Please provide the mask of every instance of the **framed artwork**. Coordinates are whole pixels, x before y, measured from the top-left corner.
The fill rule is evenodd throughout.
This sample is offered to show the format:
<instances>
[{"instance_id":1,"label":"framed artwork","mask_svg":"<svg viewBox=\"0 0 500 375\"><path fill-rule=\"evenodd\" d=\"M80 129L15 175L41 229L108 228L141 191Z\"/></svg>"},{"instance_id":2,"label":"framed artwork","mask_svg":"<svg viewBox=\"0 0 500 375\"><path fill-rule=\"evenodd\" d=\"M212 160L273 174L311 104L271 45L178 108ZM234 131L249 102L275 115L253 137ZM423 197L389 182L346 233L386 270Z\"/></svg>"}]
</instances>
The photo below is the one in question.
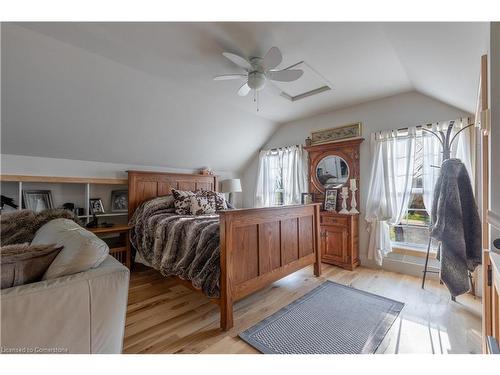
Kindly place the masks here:
<instances>
[{"instance_id":1,"label":"framed artwork","mask_svg":"<svg viewBox=\"0 0 500 375\"><path fill-rule=\"evenodd\" d=\"M128 190L113 190L111 193L111 211L114 212L127 212L128 210Z\"/></svg>"},{"instance_id":2,"label":"framed artwork","mask_svg":"<svg viewBox=\"0 0 500 375\"><path fill-rule=\"evenodd\" d=\"M103 204L101 198L92 198L94 199L89 199L89 203L90 213L93 215L104 214L105 212Z\"/></svg>"},{"instance_id":3,"label":"framed artwork","mask_svg":"<svg viewBox=\"0 0 500 375\"><path fill-rule=\"evenodd\" d=\"M339 127L311 132L310 143L312 145L324 144L350 138L356 138L361 137L362 133L361 134L362 127L361 123L355 123Z\"/></svg>"},{"instance_id":4,"label":"framed artwork","mask_svg":"<svg viewBox=\"0 0 500 375\"><path fill-rule=\"evenodd\" d=\"M325 193L324 210L327 211L336 211L337 193L338 193L337 189L325 189Z\"/></svg>"},{"instance_id":5,"label":"framed artwork","mask_svg":"<svg viewBox=\"0 0 500 375\"><path fill-rule=\"evenodd\" d=\"M313 193L302 193L301 196L301 204L309 204L313 203L314 199L314 197Z\"/></svg>"},{"instance_id":6,"label":"framed artwork","mask_svg":"<svg viewBox=\"0 0 500 375\"><path fill-rule=\"evenodd\" d=\"M47 209L51 209L54 207L53 204L52 195L50 190L23 190L23 196L24 204L26 208L35 212L40 212Z\"/></svg>"}]
</instances>

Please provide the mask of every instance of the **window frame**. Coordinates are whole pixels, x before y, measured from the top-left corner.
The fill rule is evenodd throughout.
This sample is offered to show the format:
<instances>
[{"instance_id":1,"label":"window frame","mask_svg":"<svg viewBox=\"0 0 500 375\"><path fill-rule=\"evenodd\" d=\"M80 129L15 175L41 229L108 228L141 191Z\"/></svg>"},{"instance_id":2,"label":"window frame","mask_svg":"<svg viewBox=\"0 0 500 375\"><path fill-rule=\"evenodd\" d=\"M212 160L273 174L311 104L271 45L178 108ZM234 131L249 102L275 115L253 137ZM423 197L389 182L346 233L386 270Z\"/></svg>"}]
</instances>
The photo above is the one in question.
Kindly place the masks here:
<instances>
[{"instance_id":1,"label":"window frame","mask_svg":"<svg viewBox=\"0 0 500 375\"><path fill-rule=\"evenodd\" d=\"M411 205L415 196L421 196L423 202L423 187L419 185L419 178L421 182L422 175L421 175L423 163L423 144L420 143L420 139L417 138L419 143L415 145L415 161L413 175L412 179L411 198L405 210L405 213L401 222L395 225L390 225L390 229L401 227L404 232L404 228L412 228L422 230L427 230L426 243L423 244L410 242L402 242L390 240L392 249L398 249L401 251L407 250L415 252L427 252L428 242L430 237L429 230L429 225L408 224L408 216L410 212L424 212L429 216L431 215L426 208L412 208ZM431 242L431 254L436 254L436 246Z\"/></svg>"}]
</instances>

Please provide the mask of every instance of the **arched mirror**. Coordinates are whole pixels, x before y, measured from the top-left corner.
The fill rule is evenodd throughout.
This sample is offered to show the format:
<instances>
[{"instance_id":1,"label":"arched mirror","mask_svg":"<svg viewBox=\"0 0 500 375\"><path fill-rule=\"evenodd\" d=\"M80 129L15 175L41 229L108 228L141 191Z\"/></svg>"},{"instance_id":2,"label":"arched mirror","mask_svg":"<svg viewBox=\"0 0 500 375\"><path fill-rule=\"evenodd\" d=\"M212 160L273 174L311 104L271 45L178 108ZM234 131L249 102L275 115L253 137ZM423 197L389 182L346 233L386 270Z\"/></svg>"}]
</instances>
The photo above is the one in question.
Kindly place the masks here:
<instances>
[{"instance_id":1,"label":"arched mirror","mask_svg":"<svg viewBox=\"0 0 500 375\"><path fill-rule=\"evenodd\" d=\"M320 160L316 167L316 174L317 178L321 185L325 188L336 188L346 183L349 179L349 167L346 161L342 157L334 155L329 155Z\"/></svg>"}]
</instances>

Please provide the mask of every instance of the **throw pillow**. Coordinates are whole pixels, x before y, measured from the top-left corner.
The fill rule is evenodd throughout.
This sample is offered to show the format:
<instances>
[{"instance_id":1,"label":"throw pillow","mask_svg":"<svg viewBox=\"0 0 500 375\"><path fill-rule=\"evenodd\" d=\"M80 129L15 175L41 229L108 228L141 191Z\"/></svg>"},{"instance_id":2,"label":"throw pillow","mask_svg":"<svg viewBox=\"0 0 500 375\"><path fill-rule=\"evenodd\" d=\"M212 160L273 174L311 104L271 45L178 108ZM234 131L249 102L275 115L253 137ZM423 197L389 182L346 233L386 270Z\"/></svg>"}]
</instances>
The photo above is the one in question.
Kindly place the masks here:
<instances>
[{"instance_id":1,"label":"throw pillow","mask_svg":"<svg viewBox=\"0 0 500 375\"><path fill-rule=\"evenodd\" d=\"M40 281L47 269L62 249L63 248L54 244L46 245L30 245L28 242L23 244L16 244L4 246L0 248L1 289L9 288L34 282Z\"/></svg>"},{"instance_id":2,"label":"throw pillow","mask_svg":"<svg viewBox=\"0 0 500 375\"><path fill-rule=\"evenodd\" d=\"M180 190L172 189L172 193L174 197L175 213L179 215L190 215L191 210L190 205L191 207L191 197L196 195L191 191L184 191Z\"/></svg>"},{"instance_id":3,"label":"throw pillow","mask_svg":"<svg viewBox=\"0 0 500 375\"><path fill-rule=\"evenodd\" d=\"M206 197L212 197L215 199L216 211L224 210L228 209L228 205L224 195L223 193L212 191L199 191L199 194Z\"/></svg>"},{"instance_id":4,"label":"throw pillow","mask_svg":"<svg viewBox=\"0 0 500 375\"><path fill-rule=\"evenodd\" d=\"M49 209L36 213L30 210L20 210L12 212L8 212L0 215L0 236L1 246L13 244L20 244L32 241L37 230L46 223L57 218L64 218L72 220L79 224L79 219L73 212L63 209Z\"/></svg>"},{"instance_id":5,"label":"throw pillow","mask_svg":"<svg viewBox=\"0 0 500 375\"><path fill-rule=\"evenodd\" d=\"M214 214L216 211L216 203L214 197L207 197L198 195L194 195L190 197L190 215L197 215Z\"/></svg>"},{"instance_id":6,"label":"throw pillow","mask_svg":"<svg viewBox=\"0 0 500 375\"><path fill-rule=\"evenodd\" d=\"M99 266L109 254L109 249L108 245L94 234L70 220L66 219L55 219L42 226L36 233L35 237L32 242L32 245L54 243L64 247L48 268L42 278L42 280L51 279L86 271Z\"/></svg>"}]
</instances>

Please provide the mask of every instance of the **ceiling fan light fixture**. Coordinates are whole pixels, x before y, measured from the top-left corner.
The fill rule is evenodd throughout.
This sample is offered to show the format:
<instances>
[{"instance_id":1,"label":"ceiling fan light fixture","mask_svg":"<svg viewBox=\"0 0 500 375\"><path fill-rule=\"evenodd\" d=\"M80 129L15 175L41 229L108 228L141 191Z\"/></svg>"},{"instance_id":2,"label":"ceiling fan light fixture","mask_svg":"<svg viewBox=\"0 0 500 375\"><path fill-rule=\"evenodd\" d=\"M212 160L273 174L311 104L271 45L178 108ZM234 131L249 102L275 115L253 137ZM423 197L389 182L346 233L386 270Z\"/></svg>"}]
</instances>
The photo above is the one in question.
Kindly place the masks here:
<instances>
[{"instance_id":1,"label":"ceiling fan light fixture","mask_svg":"<svg viewBox=\"0 0 500 375\"><path fill-rule=\"evenodd\" d=\"M266 83L266 77L264 73L256 71L249 73L248 78L248 86L252 89L258 91L263 89Z\"/></svg>"}]
</instances>

